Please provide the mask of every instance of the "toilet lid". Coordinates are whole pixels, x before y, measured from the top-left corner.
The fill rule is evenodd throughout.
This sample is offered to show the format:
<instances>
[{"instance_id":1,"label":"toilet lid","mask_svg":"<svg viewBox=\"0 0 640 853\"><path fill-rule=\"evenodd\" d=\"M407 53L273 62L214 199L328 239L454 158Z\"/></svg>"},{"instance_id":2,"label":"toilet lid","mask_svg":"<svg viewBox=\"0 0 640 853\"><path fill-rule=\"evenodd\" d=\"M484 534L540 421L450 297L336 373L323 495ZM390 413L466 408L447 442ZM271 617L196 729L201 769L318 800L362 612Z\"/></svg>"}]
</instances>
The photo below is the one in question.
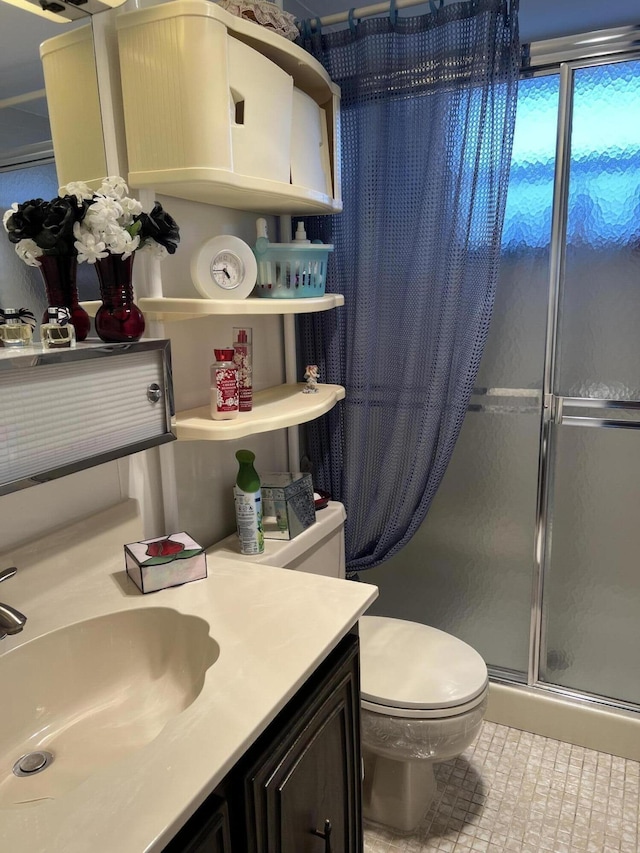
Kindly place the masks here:
<instances>
[{"instance_id":1,"label":"toilet lid","mask_svg":"<svg viewBox=\"0 0 640 853\"><path fill-rule=\"evenodd\" d=\"M423 710L449 709L479 701L488 684L487 666L481 656L468 644L440 630L422 624L386 617L364 616L359 619L361 646L361 694L366 708L366 701L394 709Z\"/></svg>"}]
</instances>

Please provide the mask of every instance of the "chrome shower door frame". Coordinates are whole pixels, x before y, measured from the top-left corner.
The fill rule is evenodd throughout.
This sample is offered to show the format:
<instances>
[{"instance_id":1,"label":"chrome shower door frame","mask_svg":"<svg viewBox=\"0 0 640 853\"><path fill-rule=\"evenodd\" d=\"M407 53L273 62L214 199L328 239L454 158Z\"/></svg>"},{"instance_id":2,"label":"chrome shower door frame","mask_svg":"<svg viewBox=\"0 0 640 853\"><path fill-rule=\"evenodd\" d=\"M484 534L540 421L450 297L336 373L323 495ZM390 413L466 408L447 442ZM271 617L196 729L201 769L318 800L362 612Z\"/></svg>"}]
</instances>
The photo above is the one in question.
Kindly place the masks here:
<instances>
[{"instance_id":1,"label":"chrome shower door frame","mask_svg":"<svg viewBox=\"0 0 640 853\"><path fill-rule=\"evenodd\" d=\"M554 473L555 427L561 425L607 428L640 429L640 420L628 420L604 416L608 410L640 413L640 401L577 397L564 397L555 393L558 368L558 329L565 270L574 92L575 70L600 65L608 65L640 58L637 48L637 28L624 28L628 38L626 47L618 46L602 55L588 56L546 66L545 72L559 72L560 82L549 269L548 301L541 417L534 560L527 685L568 699L603 705L614 709L639 711L636 705L547 683L540 679L541 656L545 646L545 632L543 602L546 569L549 563L551 544L551 498L554 487ZM572 409L602 410L603 416L573 414ZM566 53L576 56L579 51L575 49Z\"/></svg>"}]
</instances>

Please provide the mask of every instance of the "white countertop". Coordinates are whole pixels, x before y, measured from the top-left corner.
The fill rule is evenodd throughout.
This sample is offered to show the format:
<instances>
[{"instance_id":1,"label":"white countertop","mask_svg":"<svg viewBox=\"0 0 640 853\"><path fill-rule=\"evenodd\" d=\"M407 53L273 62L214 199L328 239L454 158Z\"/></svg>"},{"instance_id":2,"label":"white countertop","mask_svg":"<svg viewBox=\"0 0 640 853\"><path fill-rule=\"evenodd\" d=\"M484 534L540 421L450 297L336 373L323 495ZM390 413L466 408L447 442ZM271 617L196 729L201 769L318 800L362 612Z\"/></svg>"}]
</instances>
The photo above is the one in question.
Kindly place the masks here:
<instances>
[{"instance_id":1,"label":"white countertop","mask_svg":"<svg viewBox=\"0 0 640 853\"><path fill-rule=\"evenodd\" d=\"M209 578L143 596L125 574L121 546L133 539L132 500L97 516L97 526L80 523L32 546L0 555L0 568L14 562L19 573L0 587L0 599L23 611L29 617L23 633L0 640L0 658L27 642L69 624L112 612L149 607L166 607L205 619L221 652L207 673L202 691L189 707L168 722L156 740L97 772L59 798L0 810L0 850L28 853L140 853L161 850L377 596L376 587L243 562L208 558ZM6 685L1 685L3 702L10 701Z\"/></svg>"}]
</instances>

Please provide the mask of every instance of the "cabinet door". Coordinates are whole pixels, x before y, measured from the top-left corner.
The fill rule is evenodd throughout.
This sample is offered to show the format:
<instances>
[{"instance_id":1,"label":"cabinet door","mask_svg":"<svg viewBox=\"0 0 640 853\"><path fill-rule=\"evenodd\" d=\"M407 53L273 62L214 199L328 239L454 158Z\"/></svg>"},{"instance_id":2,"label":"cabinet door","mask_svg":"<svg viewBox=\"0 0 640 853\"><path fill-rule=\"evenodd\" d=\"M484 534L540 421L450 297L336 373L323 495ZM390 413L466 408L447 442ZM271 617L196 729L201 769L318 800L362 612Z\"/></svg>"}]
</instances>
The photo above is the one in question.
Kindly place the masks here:
<instances>
[{"instance_id":1,"label":"cabinet door","mask_svg":"<svg viewBox=\"0 0 640 853\"><path fill-rule=\"evenodd\" d=\"M314 688L287 728L275 735L244 777L248 853L360 853L362 848L360 769L358 639L350 635L341 645L322 681Z\"/></svg>"},{"instance_id":2,"label":"cabinet door","mask_svg":"<svg viewBox=\"0 0 640 853\"><path fill-rule=\"evenodd\" d=\"M136 343L121 344L85 343L71 349L43 351L35 346L16 353L4 348L0 350L0 495L112 460L174 439L171 429L172 397L169 342L146 340Z\"/></svg>"},{"instance_id":3,"label":"cabinet door","mask_svg":"<svg viewBox=\"0 0 640 853\"><path fill-rule=\"evenodd\" d=\"M216 797L212 795L164 850L163 853L233 853L231 845L227 804Z\"/></svg>"}]
</instances>

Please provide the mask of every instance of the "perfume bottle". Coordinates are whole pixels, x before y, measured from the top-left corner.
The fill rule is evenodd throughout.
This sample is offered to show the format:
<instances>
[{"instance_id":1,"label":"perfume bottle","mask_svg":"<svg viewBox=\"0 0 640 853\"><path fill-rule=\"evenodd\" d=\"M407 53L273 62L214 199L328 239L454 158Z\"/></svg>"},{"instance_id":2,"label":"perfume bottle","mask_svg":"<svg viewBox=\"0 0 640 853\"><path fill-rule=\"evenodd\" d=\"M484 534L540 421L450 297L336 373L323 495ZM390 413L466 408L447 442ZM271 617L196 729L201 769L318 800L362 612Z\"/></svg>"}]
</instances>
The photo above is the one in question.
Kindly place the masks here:
<instances>
[{"instance_id":1,"label":"perfume bottle","mask_svg":"<svg viewBox=\"0 0 640 853\"><path fill-rule=\"evenodd\" d=\"M75 329L71 322L71 313L69 308L65 307L48 307L48 319L47 323L42 324L40 328L40 336L42 345L44 349L74 348L76 345L76 336Z\"/></svg>"},{"instance_id":2,"label":"perfume bottle","mask_svg":"<svg viewBox=\"0 0 640 853\"><path fill-rule=\"evenodd\" d=\"M4 322L0 327L0 340L6 348L16 348L29 346L32 342L33 329L28 323L23 322L20 315L20 310L12 308L8 308L4 310Z\"/></svg>"}]
</instances>

